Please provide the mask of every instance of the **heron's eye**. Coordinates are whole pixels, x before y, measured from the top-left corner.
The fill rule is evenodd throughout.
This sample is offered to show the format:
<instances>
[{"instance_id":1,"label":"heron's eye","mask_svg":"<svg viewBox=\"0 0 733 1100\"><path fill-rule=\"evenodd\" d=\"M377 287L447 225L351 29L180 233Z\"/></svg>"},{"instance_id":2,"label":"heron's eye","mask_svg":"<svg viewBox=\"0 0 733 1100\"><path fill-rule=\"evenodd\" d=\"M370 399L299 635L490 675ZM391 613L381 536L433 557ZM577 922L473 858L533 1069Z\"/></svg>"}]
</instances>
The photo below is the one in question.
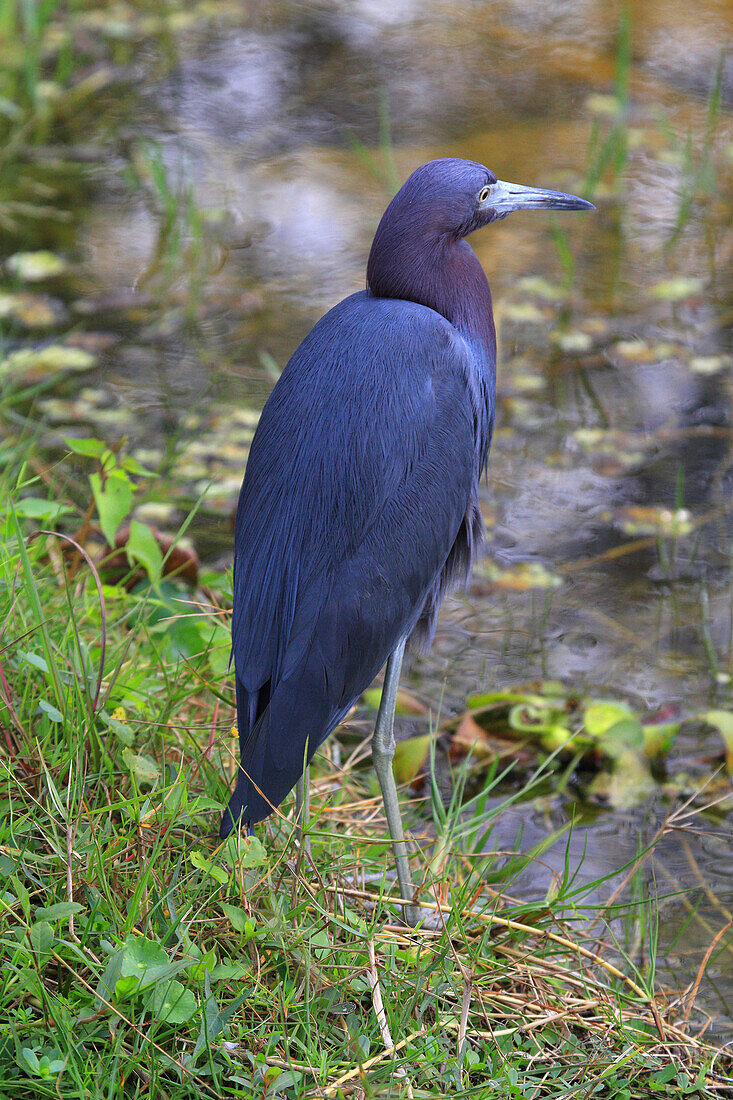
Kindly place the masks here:
<instances>
[{"instance_id":1,"label":"heron's eye","mask_svg":"<svg viewBox=\"0 0 733 1100\"><path fill-rule=\"evenodd\" d=\"M491 194L493 189L493 185L487 185L482 188L477 197L479 203L483 203L487 201Z\"/></svg>"}]
</instances>

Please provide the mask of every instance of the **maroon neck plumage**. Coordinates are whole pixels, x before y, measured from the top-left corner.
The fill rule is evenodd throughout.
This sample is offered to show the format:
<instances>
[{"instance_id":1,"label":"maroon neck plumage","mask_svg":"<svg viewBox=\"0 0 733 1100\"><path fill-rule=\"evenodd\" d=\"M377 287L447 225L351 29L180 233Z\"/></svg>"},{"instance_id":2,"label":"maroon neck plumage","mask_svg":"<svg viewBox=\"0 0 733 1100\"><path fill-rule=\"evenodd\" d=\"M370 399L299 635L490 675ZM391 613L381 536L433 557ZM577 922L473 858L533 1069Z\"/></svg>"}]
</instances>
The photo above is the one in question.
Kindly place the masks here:
<instances>
[{"instance_id":1,"label":"maroon neck plumage","mask_svg":"<svg viewBox=\"0 0 733 1100\"><path fill-rule=\"evenodd\" d=\"M440 211L426 210L419 203L398 202L399 194L385 212L372 243L367 269L367 287L375 297L406 299L426 306L445 316L486 360L487 365L495 363L496 343L490 289L482 267L470 246L453 233L446 232L437 224Z\"/></svg>"}]
</instances>

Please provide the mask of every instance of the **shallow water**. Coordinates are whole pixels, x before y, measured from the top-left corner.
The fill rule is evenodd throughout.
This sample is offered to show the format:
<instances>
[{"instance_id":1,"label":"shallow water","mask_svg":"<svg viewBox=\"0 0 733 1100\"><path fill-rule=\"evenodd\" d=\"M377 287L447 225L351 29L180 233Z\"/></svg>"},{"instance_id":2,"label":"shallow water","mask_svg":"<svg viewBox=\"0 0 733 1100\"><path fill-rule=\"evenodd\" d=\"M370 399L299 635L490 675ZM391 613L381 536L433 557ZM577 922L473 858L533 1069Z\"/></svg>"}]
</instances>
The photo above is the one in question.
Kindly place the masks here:
<instances>
[{"instance_id":1,"label":"shallow water","mask_svg":"<svg viewBox=\"0 0 733 1100\"><path fill-rule=\"evenodd\" d=\"M354 3L222 8L217 27L193 24L109 113L144 186L125 187L114 157L96 181L91 202L80 210L72 249L77 272L61 291L81 328L113 335L97 369L59 394L73 405L40 404L54 430L67 430L72 407L101 434L127 433L152 465L167 438L180 440L174 467L183 501L214 477L210 504L195 532L201 553L220 563L229 561L230 521L256 411L273 385L267 364L282 366L310 325L335 301L362 286L369 241L393 186L429 156L456 155L484 161L504 180L581 190L597 132L599 149L610 130L619 16L614 5L596 3ZM442 716L460 713L469 693L542 678L559 679L596 695L627 698L643 712L695 713L710 702L731 705L733 593L730 563L731 395L733 88L731 54L721 74L721 105L705 149L708 102L722 43L731 39L733 12L726 2L637 2L631 5L629 101L623 112L626 154L614 180L603 175L594 216L516 215L471 240L492 282L500 337L499 410L484 502L491 560L508 574L498 582L479 570L469 591L447 602L432 650L409 671L410 686ZM647 890L690 893L663 902L661 935L672 971L692 975L732 904L730 822L708 822L666 837L644 874ZM494 839L501 848L513 845L521 824L525 848L579 811L569 856L587 882L615 869L649 841L669 808L661 790L654 803L631 810L598 810L559 796L508 811ZM722 1030L730 1023L733 959L727 948L711 962L703 998ZM660 517L625 513L629 506L688 510L693 530L624 550ZM152 184L146 140L157 144L169 189L178 196L179 243L162 233L161 192ZM694 771L699 751L721 752L711 732L697 729L678 740L666 771ZM563 839L515 883L515 891L540 894L564 864ZM512 570L527 561L542 564L544 581L527 591L512 587ZM674 229L688 190L695 196L677 238ZM134 290L135 302L87 304ZM393 142L379 149L380 126L388 116ZM674 945L691 904L698 912ZM562 255L573 257L573 276L563 269Z\"/></svg>"}]
</instances>

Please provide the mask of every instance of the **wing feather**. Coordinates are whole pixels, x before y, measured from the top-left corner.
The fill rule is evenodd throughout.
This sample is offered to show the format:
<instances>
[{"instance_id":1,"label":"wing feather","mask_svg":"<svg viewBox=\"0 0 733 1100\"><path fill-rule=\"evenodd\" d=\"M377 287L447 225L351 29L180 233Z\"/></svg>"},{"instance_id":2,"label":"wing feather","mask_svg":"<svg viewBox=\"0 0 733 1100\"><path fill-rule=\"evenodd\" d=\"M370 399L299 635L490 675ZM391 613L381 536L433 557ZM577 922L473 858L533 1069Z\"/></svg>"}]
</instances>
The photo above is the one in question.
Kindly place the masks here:
<instances>
[{"instance_id":1,"label":"wing feather","mask_svg":"<svg viewBox=\"0 0 733 1100\"><path fill-rule=\"evenodd\" d=\"M302 767L374 677L401 638L410 634L433 613L450 572L465 572L472 551L456 566L456 547L480 535L476 498L478 478L474 368L470 349L443 317L418 304L376 299L360 293L339 304L314 327L291 359L265 408L252 445L236 520L233 631L233 653L239 693L267 703L238 707L241 759L238 783L221 831L242 817L252 824L272 811L302 774Z\"/></svg>"}]
</instances>

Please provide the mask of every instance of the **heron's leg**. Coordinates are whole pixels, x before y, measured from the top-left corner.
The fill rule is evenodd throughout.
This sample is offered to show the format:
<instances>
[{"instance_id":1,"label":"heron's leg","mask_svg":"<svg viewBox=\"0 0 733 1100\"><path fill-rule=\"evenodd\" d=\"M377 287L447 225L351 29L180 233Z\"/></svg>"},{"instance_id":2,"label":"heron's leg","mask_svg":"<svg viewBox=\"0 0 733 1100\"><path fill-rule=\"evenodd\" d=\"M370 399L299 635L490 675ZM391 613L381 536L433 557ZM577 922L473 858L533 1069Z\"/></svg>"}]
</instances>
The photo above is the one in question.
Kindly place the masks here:
<instances>
[{"instance_id":1,"label":"heron's leg","mask_svg":"<svg viewBox=\"0 0 733 1100\"><path fill-rule=\"evenodd\" d=\"M387 661L381 698L372 743L372 754L374 766L380 785L392 842L401 896L405 898L413 898L414 891L393 769L393 759L395 751L395 742L393 728L399 678L406 640L402 639ZM415 924L421 915L417 905L405 906L405 917L410 924Z\"/></svg>"},{"instance_id":2,"label":"heron's leg","mask_svg":"<svg viewBox=\"0 0 733 1100\"><path fill-rule=\"evenodd\" d=\"M310 837L302 831L308 827L310 815L310 767L307 763L303 773L297 782L295 790L296 798L296 812L295 817L297 825L296 833L301 846L306 853L310 855Z\"/></svg>"}]
</instances>

